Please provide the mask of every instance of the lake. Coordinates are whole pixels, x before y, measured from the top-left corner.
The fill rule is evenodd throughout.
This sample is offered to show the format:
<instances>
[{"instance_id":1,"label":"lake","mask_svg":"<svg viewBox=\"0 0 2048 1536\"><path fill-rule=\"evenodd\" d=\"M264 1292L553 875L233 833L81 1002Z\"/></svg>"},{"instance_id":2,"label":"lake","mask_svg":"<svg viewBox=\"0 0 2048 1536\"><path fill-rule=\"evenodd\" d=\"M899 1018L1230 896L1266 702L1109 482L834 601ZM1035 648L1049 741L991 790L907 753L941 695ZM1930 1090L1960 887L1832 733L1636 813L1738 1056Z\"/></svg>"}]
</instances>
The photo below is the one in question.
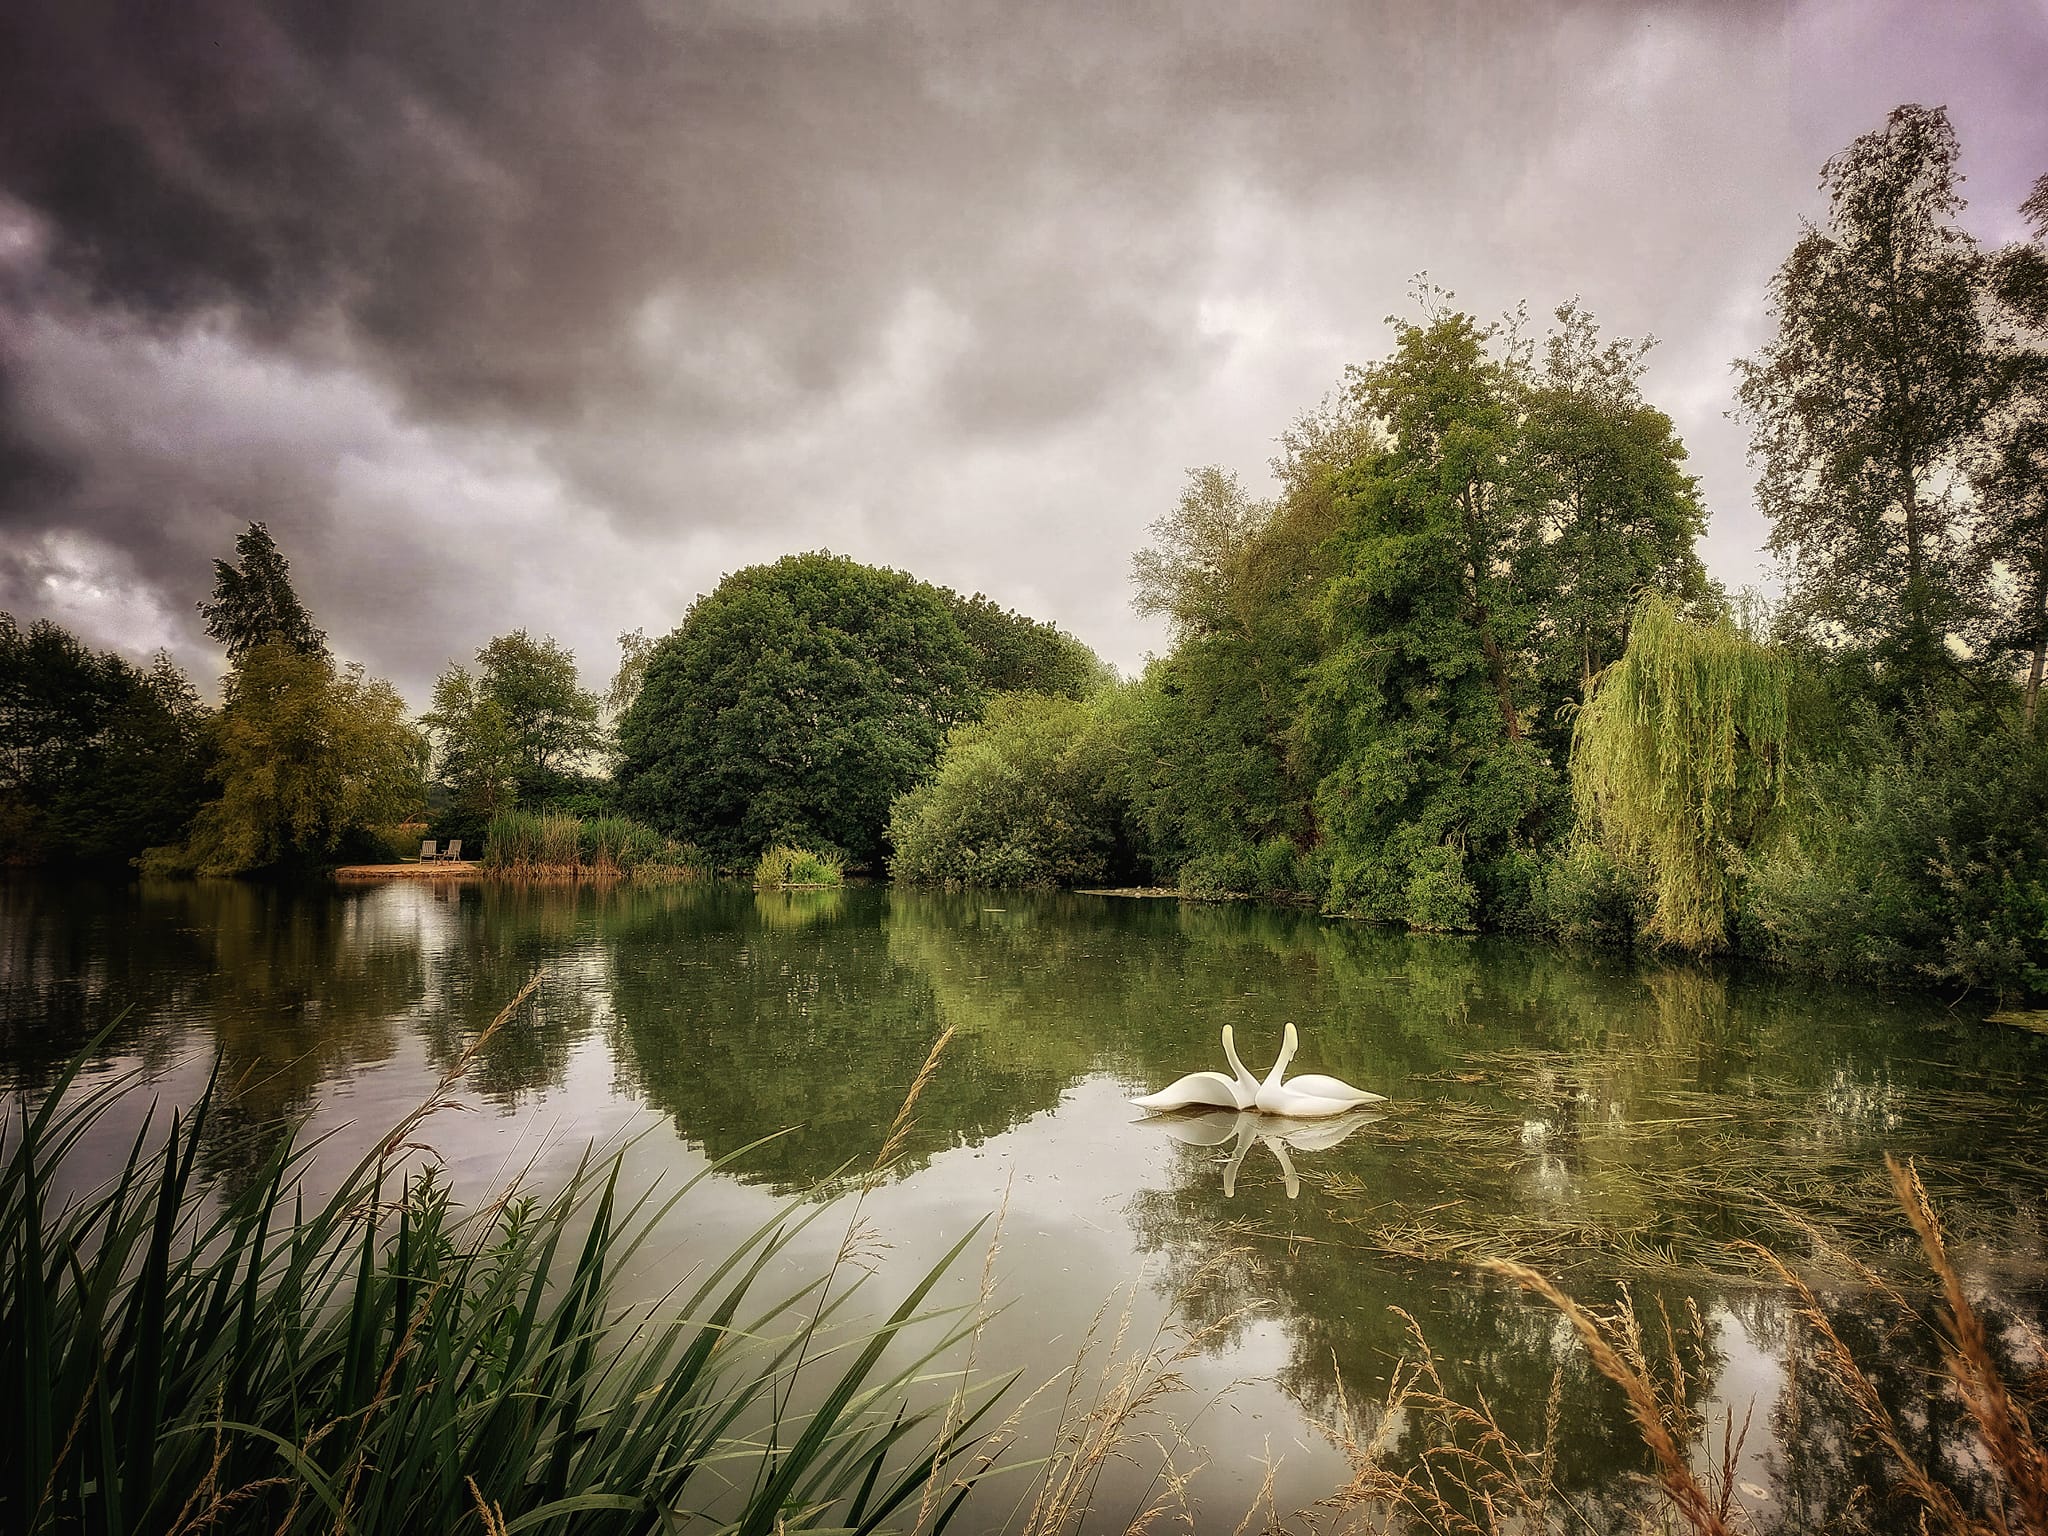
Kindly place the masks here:
<instances>
[{"instance_id":1,"label":"lake","mask_svg":"<svg viewBox=\"0 0 2048 1536\"><path fill-rule=\"evenodd\" d=\"M1739 1498L1766 1527L1836 1526L1870 1467L1849 1441L1841 1398L1810 1362L1811 1340L1746 1243L1764 1241L1805 1273L1921 1451L1938 1466L1972 1464L1958 1405L1925 1385L1935 1355L1926 1330L1897 1329L1859 1260L1902 1287L1924 1283L1912 1236L1889 1198L1882 1156L1917 1159L1975 1295L2002 1327L2040 1326L2048 1037L1984 1018L1984 1007L1696 967L1649 965L1514 941L1409 935L1264 908L1075 895L403 885L304 892L228 883L109 886L12 876L0 883L0 1087L32 1097L91 1039L96 1073L141 1065L166 1105L194 1099L218 1061L224 1095L203 1154L213 1178L244 1179L291 1122L328 1137L315 1168L340 1165L415 1104L536 970L539 993L479 1054L451 1111L422 1132L465 1198L482 1198L514 1176L559 1185L590 1145L622 1157L630 1186L672 1185L730 1157L677 1208L628 1280L650 1298L791 1203L836 1202L792 1247L786 1268L821 1273L841 1246L858 1184L864 1295L881 1312L974 1223L991 1218L939 1294L971 1304L986 1280L999 1309L978 1340L973 1366L1050 1387L1022 1414L1018 1460L1042 1453L1074 1359L1091 1392L1119 1330L1124 1353L1181 1345L1175 1381L1144 1421L1190 1476L1165 1528L1233 1531L1254 1503L1284 1515L1329 1493L1351 1474L1337 1426L1412 1448L1428 1416L1377 1408L1419 1330L1452 1397L1485 1399L1503 1429L1528 1445L1554 1435L1557 1481L1592 1530L1618 1529L1645 1500L1645 1458L1621 1402L1550 1308L1478 1267L1485 1256L1524 1257L1582 1300L1607 1306L1625 1283L1645 1317L1673 1319L1705 1461L1744 1419ZM1293 1070L1331 1073L1390 1097L1385 1109L1305 1130L1222 1116L1145 1119L1125 1099L1221 1060L1222 1025L1261 1074L1291 1020L1303 1039ZM1088 1528L1114 1529L1167 1486L1149 1442L1101 1470ZM888 1174L863 1181L935 1039L953 1030ZM979 1493L964 1526L1000 1529L1026 1484L1021 1477ZM104 1174L126 1142L108 1125L65 1172L80 1185Z\"/></svg>"}]
</instances>

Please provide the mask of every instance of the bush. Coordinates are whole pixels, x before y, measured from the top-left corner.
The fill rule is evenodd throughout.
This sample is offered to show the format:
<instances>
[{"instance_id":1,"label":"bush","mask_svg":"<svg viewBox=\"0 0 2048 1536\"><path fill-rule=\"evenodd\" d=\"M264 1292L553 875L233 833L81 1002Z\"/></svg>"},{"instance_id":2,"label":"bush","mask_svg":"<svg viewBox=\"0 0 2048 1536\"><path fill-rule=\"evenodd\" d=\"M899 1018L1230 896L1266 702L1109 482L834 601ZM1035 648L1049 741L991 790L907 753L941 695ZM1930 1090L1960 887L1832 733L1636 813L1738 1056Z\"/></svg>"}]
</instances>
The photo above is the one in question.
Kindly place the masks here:
<instances>
[{"instance_id":1,"label":"bush","mask_svg":"<svg viewBox=\"0 0 2048 1536\"><path fill-rule=\"evenodd\" d=\"M1634 941L1649 913L1649 899L1640 876L1617 863L1597 842L1577 838L1543 862L1535 891L1531 926L1567 939L1628 948Z\"/></svg>"},{"instance_id":2,"label":"bush","mask_svg":"<svg viewBox=\"0 0 2048 1536\"><path fill-rule=\"evenodd\" d=\"M1865 708L1849 723L1839 755L1802 771L1791 831L1748 864L1740 933L1745 947L1779 963L1832 975L1915 976L1970 985L2009 995L2048 992L2048 740L2023 725L2014 713L1923 706L1900 717Z\"/></svg>"},{"instance_id":3,"label":"bush","mask_svg":"<svg viewBox=\"0 0 2048 1536\"><path fill-rule=\"evenodd\" d=\"M1466 931L1474 927L1478 904L1478 891L1466 874L1464 850L1452 844L1440 844L1419 852L1411 862L1411 873L1402 894L1409 926L1427 931Z\"/></svg>"},{"instance_id":4,"label":"bush","mask_svg":"<svg viewBox=\"0 0 2048 1536\"><path fill-rule=\"evenodd\" d=\"M890 812L891 876L906 883L965 886L1063 886L1096 883L1122 875L1131 863L1124 847L1121 783L1124 748L1117 717L1084 703L1032 694L1010 694L993 699L984 720L951 731L933 780L899 798Z\"/></svg>"},{"instance_id":5,"label":"bush","mask_svg":"<svg viewBox=\"0 0 2048 1536\"><path fill-rule=\"evenodd\" d=\"M1259 882L1257 862L1250 850L1240 847L1195 856L1183 865L1178 878L1178 886L1183 895L1205 899L1255 895Z\"/></svg>"},{"instance_id":6,"label":"bush","mask_svg":"<svg viewBox=\"0 0 2048 1536\"><path fill-rule=\"evenodd\" d=\"M843 865L836 858L787 845L777 845L763 854L754 871L754 883L760 887L837 886L843 882Z\"/></svg>"}]
</instances>

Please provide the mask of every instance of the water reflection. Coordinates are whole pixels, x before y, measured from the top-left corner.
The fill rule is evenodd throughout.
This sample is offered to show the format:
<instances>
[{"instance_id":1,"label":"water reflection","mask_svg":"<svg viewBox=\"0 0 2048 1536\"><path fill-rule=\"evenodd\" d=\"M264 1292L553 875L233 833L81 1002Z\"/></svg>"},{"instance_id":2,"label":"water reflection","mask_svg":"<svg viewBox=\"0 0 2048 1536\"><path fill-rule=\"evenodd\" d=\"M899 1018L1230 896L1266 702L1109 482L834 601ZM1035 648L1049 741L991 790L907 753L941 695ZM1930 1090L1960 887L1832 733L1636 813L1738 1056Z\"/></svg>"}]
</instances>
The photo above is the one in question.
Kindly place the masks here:
<instances>
[{"instance_id":1,"label":"water reflection","mask_svg":"<svg viewBox=\"0 0 2048 1536\"><path fill-rule=\"evenodd\" d=\"M489 886L298 892L232 884L70 886L0 878L0 1068L7 1086L33 1095L83 1042L112 1025L103 1053L155 1065L218 1056L226 1092L206 1147L209 1171L231 1179L254 1164L283 1125L346 1092L361 1116L409 1107L537 969L547 973L537 1004L490 1039L470 1081L483 1110L462 1133L484 1147L526 1109L580 1094L653 1109L673 1127L672 1145L720 1158L786 1126L798 1128L743 1158L734 1179L772 1191L803 1191L872 1159L935 1037L954 1030L946 1060L920 1100L897 1180L988 1163L986 1210L1000 1198L1004 1161L1053 1186L1105 1192L1114 1242L1049 1197L1045 1264L1069 1247L1127 1255L1128 1273L1101 1272L1101 1292L1150 1263L1193 1327L1237 1318L1220 1336L1227 1352L1257 1327L1280 1384L1313 1415L1374 1397L1419 1325L1455 1393L1483 1392L1510 1434L1539 1439L1558 1383L1560 1480L1604 1520L1628 1508L1642 1461L1615 1395L1547 1311L1476 1272L1487 1252L1530 1257L1596 1301L1627 1279L1640 1306L1721 1320L1688 1354L1689 1401L1703 1411L1738 1388L1733 1360L1789 1361L1760 1413L1778 1415L1752 1470L1774 1486L1786 1528L1824 1528L1871 1472L1802 1329L1740 1258L1747 1239L1824 1266L1823 1238L1872 1256L1902 1285L1913 1247L1884 1190L1882 1154L1916 1157L1959 1248L1983 1257L1971 1284L2015 1331L2042 1316L2040 1205L2048 1114L2048 1039L1905 1000L1729 971L1650 966L1508 942L1400 935L1285 912L1060 896ZM1245 1039L1274 1040L1293 1019L1310 1054L1296 1065L1385 1089L1401 1108L1292 1125L1229 1112L1132 1124L1099 1107L1209 1055L1225 1023ZM1928 1399L1934 1346L1846 1284L1826 1296L1886 1394L1919 1405L1908 1423L1919 1451L1946 1467L1970 1462L1953 1404Z\"/></svg>"},{"instance_id":2,"label":"water reflection","mask_svg":"<svg viewBox=\"0 0 2048 1536\"><path fill-rule=\"evenodd\" d=\"M1234 1141L1232 1153L1222 1167L1222 1183L1225 1199L1234 1198L1237 1176L1253 1143L1263 1145L1275 1158L1283 1174L1286 1199L1298 1199L1301 1185L1289 1149L1318 1153L1336 1147L1365 1126L1383 1118L1385 1112L1367 1107L1339 1116L1313 1120L1287 1120L1250 1111L1216 1109L1149 1117L1138 1122L1192 1147L1215 1147Z\"/></svg>"}]
</instances>

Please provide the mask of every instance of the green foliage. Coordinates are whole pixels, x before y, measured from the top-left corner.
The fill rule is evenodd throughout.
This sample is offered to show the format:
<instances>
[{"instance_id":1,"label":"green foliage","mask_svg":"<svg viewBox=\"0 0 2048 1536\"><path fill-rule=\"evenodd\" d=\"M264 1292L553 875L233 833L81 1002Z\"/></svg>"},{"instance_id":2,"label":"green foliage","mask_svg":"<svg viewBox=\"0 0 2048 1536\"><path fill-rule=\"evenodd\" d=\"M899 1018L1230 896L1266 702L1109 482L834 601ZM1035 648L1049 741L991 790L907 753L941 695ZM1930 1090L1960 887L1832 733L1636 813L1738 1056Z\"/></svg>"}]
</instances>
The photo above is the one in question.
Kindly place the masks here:
<instances>
[{"instance_id":1,"label":"green foliage","mask_svg":"<svg viewBox=\"0 0 2048 1536\"><path fill-rule=\"evenodd\" d=\"M708 861L696 850L631 819L614 816L580 817L569 813L504 812L490 819L483 836L482 866L491 873L518 879L630 878L642 884L673 883L709 877Z\"/></svg>"},{"instance_id":2,"label":"green foliage","mask_svg":"<svg viewBox=\"0 0 2048 1536\"><path fill-rule=\"evenodd\" d=\"M754 870L754 882L758 887L837 886L843 882L843 867L838 860L830 856L787 845L778 845L764 851Z\"/></svg>"},{"instance_id":3,"label":"green foliage","mask_svg":"<svg viewBox=\"0 0 2048 1536\"><path fill-rule=\"evenodd\" d=\"M1865 697L1820 722L1830 752L1798 770L1792 831L1751 861L1742 921L1745 947L1784 964L1832 975L1962 983L2009 995L2048 993L2048 746L2025 727L2017 712L1930 706L1895 714Z\"/></svg>"},{"instance_id":4,"label":"green foliage","mask_svg":"<svg viewBox=\"0 0 2048 1536\"><path fill-rule=\"evenodd\" d=\"M11 616L0 613L0 860L126 862L152 846L181 840L204 794L208 755L207 716L185 676L161 653L143 670L112 653L95 653L62 628L43 620L22 631Z\"/></svg>"},{"instance_id":5,"label":"green foliage","mask_svg":"<svg viewBox=\"0 0 2048 1536\"><path fill-rule=\"evenodd\" d=\"M1035 694L1007 694L994 697L982 721L957 727L949 734L933 778L899 798L890 814L891 877L912 884L960 886L1065 886L1103 882L1126 874L1121 787L1127 747L1119 715L1078 702Z\"/></svg>"},{"instance_id":6,"label":"green foliage","mask_svg":"<svg viewBox=\"0 0 2048 1536\"><path fill-rule=\"evenodd\" d=\"M1338 481L1373 440L1370 426L1348 401L1304 415L1283 437L1283 454L1273 465L1283 488L1277 504L1252 503L1235 476L1213 469L1195 471L1176 511L1152 526L1157 543L1134 558L1135 607L1170 618L1178 644L1120 704L1130 720L1129 798L1149 861L1160 871L1180 870L1184 889L1234 892L1257 883L1257 873L1241 862L1250 850L1279 840L1305 845L1315 841L1310 789L1296 750L1296 722L1304 672L1318 654L1320 632L1314 597L1330 573L1329 536L1341 513Z\"/></svg>"},{"instance_id":7,"label":"green foliage","mask_svg":"<svg viewBox=\"0 0 2048 1536\"><path fill-rule=\"evenodd\" d=\"M625 808L656 827L699 844L726 866L748 863L779 842L817 848L868 866L880 865L889 806L930 770L947 730L979 713L974 652L962 638L944 595L906 575L815 552L736 572L693 605L680 627L657 644L638 694L618 725L618 782Z\"/></svg>"},{"instance_id":8,"label":"green foliage","mask_svg":"<svg viewBox=\"0 0 2048 1536\"><path fill-rule=\"evenodd\" d=\"M0 1384L10 1431L0 1439L0 1527L29 1536L75 1530L452 1531L476 1528L480 1506L506 1527L622 1533L673 1529L712 1507L738 1531L871 1528L915 1501L930 1476L944 1486L986 1404L969 1400L955 1416L900 1406L925 1365L958 1334L913 1344L927 1296L968 1237L921 1279L879 1328L852 1338L820 1326L847 1293L812 1283L765 1305L750 1293L808 1219L786 1208L666 1304L622 1310L613 1286L678 1199L624 1199L617 1165L583 1168L545 1205L516 1193L464 1215L436 1169L412 1177L388 1170L428 1110L404 1119L323 1199L300 1186L312 1154L285 1144L241 1193L221 1196L195 1177L214 1093L172 1122L160 1152L138 1141L117 1178L64 1200L65 1159L139 1083L133 1075L73 1093L69 1074L40 1106L0 1133ZM908 1360L881 1366L890 1345Z\"/></svg>"},{"instance_id":9,"label":"green foliage","mask_svg":"<svg viewBox=\"0 0 2048 1536\"><path fill-rule=\"evenodd\" d=\"M1965 627L1972 596L1963 505L1949 490L1961 479L1991 396L1984 315L1986 267L1973 239L1953 222L1960 211L1957 140L1944 110L1901 105L1882 129L1859 138L1822 169L1830 204L1826 226L1807 228L1771 284L1776 336L1756 358L1742 362L1741 396L1760 470L1756 499L1773 526L1768 546L1787 563L1790 620L1818 642L1843 641L1884 661L1916 687L1950 665L1945 641Z\"/></svg>"},{"instance_id":10,"label":"green foliage","mask_svg":"<svg viewBox=\"0 0 2048 1536\"><path fill-rule=\"evenodd\" d=\"M605 747L599 696L581 687L573 655L547 636L536 640L523 629L493 639L476 653L477 673L452 663L436 683L432 708L420 721L433 734L439 763L438 778L448 793L455 820L471 826L515 806L532 806L577 786L576 768Z\"/></svg>"},{"instance_id":11,"label":"green foliage","mask_svg":"<svg viewBox=\"0 0 2048 1536\"><path fill-rule=\"evenodd\" d=\"M1661 941L1693 950L1720 950L1728 940L1738 864L1784 793L1791 669L1784 655L1747 637L1725 618L1710 624L1688 623L1666 599L1650 598L1640 606L1624 657L1600 677L1577 721L1572 760L1573 791L1581 820L1622 864L1641 870L1652 893L1648 933Z\"/></svg>"},{"instance_id":12,"label":"green foliage","mask_svg":"<svg viewBox=\"0 0 2048 1536\"><path fill-rule=\"evenodd\" d=\"M1535 521L1533 536L1519 548L1520 576L1535 607L1534 670L1540 699L1535 715L1538 730L1562 738L1561 723L1593 677L1622 655L1633 605L1642 594L1656 591L1697 605L1711 590L1693 546L1707 520L1693 479L1681 470L1686 455L1668 416L1643 402L1638 386L1649 341L1601 342L1593 317L1569 303L1556 311L1559 328L1546 340L1544 369L1526 391L1522 422L1523 488Z\"/></svg>"},{"instance_id":13,"label":"green foliage","mask_svg":"<svg viewBox=\"0 0 2048 1536\"><path fill-rule=\"evenodd\" d=\"M388 683L366 677L360 665L338 670L325 651L306 652L279 641L245 652L228 680L225 703L215 729L219 796L198 812L186 861L203 873L226 874L318 864L332 860L353 829L404 819L421 805L427 743L412 726L405 703Z\"/></svg>"},{"instance_id":14,"label":"green foliage","mask_svg":"<svg viewBox=\"0 0 2048 1536\"><path fill-rule=\"evenodd\" d=\"M289 581L289 567L262 522L253 522L236 540L237 562L215 561L216 582L212 598L198 604L208 634L225 648L231 663L240 663L252 650L278 643L305 655L325 652L325 635L314 625Z\"/></svg>"},{"instance_id":15,"label":"green foliage","mask_svg":"<svg viewBox=\"0 0 2048 1536\"><path fill-rule=\"evenodd\" d=\"M1972 640L1991 659L2011 657L2024 669L2023 716L2030 726L2039 718L2039 698L2048 661L2048 175L2041 176L2022 210L2032 226L2033 242L2009 247L1997 258L1992 284L2003 322L1994 340L1998 409L1987 419L1987 432L1972 464L1972 487L1978 502L1974 555L1986 598L1983 621Z\"/></svg>"},{"instance_id":16,"label":"green foliage","mask_svg":"<svg viewBox=\"0 0 2048 1536\"><path fill-rule=\"evenodd\" d=\"M1108 681L1110 671L1088 646L1052 625L1000 607L978 592L968 599L941 588L955 622L975 657L974 672L979 685L991 692L1032 692L1075 699L1084 699Z\"/></svg>"},{"instance_id":17,"label":"green foliage","mask_svg":"<svg viewBox=\"0 0 2048 1536\"><path fill-rule=\"evenodd\" d=\"M1435 312L1428 325L1398 324L1395 355L1354 377L1360 405L1387 425L1391 440L1351 474L1344 523L1335 536L1337 573L1320 595L1325 647L1311 673L1298 729L1307 757L1318 769L1315 807L1330 854L1332 906L1360 915L1436 927L1470 927L1478 912L1467 868L1487 863L1533 834L1556 791L1556 770L1527 735L1522 716L1532 692L1522 649L1533 625L1531 594L1512 579L1531 531L1517 446L1517 384L1512 362L1489 354L1496 332L1458 313Z\"/></svg>"},{"instance_id":18,"label":"green foliage","mask_svg":"<svg viewBox=\"0 0 2048 1536\"><path fill-rule=\"evenodd\" d=\"M1531 892L1528 926L1566 939L1622 948L1630 947L1650 919L1649 893L1639 873L1615 860L1596 840L1581 837L1573 839L1544 862Z\"/></svg>"}]
</instances>

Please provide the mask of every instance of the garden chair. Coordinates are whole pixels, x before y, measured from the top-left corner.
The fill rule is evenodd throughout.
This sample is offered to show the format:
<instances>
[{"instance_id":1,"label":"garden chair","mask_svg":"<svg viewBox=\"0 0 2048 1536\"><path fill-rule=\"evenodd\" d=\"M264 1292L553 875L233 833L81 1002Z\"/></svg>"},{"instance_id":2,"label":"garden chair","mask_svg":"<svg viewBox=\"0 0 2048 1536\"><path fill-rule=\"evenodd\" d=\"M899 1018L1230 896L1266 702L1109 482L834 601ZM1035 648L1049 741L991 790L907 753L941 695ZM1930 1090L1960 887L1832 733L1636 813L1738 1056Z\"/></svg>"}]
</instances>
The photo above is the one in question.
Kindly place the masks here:
<instances>
[{"instance_id":1,"label":"garden chair","mask_svg":"<svg viewBox=\"0 0 2048 1536\"><path fill-rule=\"evenodd\" d=\"M431 839L422 841L418 858L423 862L436 860L437 841Z\"/></svg>"},{"instance_id":2,"label":"garden chair","mask_svg":"<svg viewBox=\"0 0 2048 1536\"><path fill-rule=\"evenodd\" d=\"M451 839L442 857L449 861L459 861L462 857L462 839Z\"/></svg>"}]
</instances>

